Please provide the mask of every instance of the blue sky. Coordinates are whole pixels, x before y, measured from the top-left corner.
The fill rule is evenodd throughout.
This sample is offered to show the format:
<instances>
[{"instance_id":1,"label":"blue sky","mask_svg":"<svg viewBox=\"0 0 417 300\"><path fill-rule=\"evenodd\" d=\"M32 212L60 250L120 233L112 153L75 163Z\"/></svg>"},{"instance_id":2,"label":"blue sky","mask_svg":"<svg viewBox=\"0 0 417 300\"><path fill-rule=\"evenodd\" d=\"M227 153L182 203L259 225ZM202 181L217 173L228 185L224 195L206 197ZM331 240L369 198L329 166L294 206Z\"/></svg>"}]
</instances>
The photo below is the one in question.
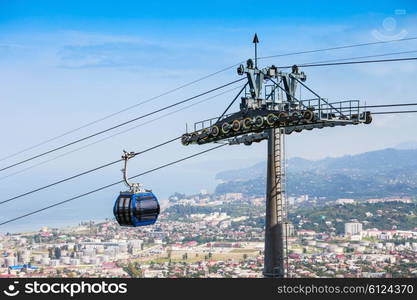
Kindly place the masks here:
<instances>
[{"instance_id":1,"label":"blue sky","mask_svg":"<svg viewBox=\"0 0 417 300\"><path fill-rule=\"evenodd\" d=\"M383 13L387 14L397 8L412 8L413 1L378 1L378 5L373 1L356 1L344 2L335 4L334 1L318 1L274 2L263 5L256 1L241 0L237 1L220 1L216 0L208 1L110 1L106 0L94 1L83 1L75 0L70 2L66 1L17 1L2 1L2 6L6 12L1 18L5 22L26 19L44 19L49 22L64 18L76 21L115 20L135 20L139 19L146 20L193 20L197 18L211 22L218 20L223 20L228 22L248 20L255 20L259 18L271 17L278 12L280 19L319 21L344 18L363 14L375 13L379 14Z\"/></svg>"},{"instance_id":2,"label":"blue sky","mask_svg":"<svg viewBox=\"0 0 417 300\"><path fill-rule=\"evenodd\" d=\"M251 1L154 1L145 3L140 1L0 1L0 71L1 101L0 121L2 142L0 153L2 157L151 97L199 77L239 62L253 55L252 36L256 31L260 39L259 50L260 56L367 42L417 36L417 5L415 1L355 1L337 3L332 1L263 2ZM232 92L155 122L143 126L4 180L1 176L22 170L24 166L0 174L1 199L15 194L118 158L123 149L138 151L178 135L184 131L185 124L219 115L233 96ZM332 100L359 99L369 104L416 102L417 94L415 87L417 66L415 62L363 65L306 69L308 84L322 96ZM409 140L417 140L414 130L416 122L415 115L378 116L370 126L350 127L311 132L288 136L288 157L299 156L312 159L352 154L390 147ZM214 176L218 171L250 165L265 159L266 145L262 143L252 147L231 147L142 178L142 181L164 198L174 192L194 192L215 187ZM238 78L232 69L197 84L136 108L44 146L0 163L3 166L121 122ZM24 199L25 208L10 204L15 214L59 200L120 179L120 165ZM274 64L280 65L394 52L417 50L417 41L261 60L262 65ZM176 144L147 154L131 163L132 175L209 147L186 147ZM94 217L103 218L111 215L111 205L121 186L88 199L98 209ZM27 219L37 224L60 217L60 212L65 211L67 216L78 216L80 200L62 210L57 209ZM44 161L40 159L26 166Z\"/></svg>"}]
</instances>

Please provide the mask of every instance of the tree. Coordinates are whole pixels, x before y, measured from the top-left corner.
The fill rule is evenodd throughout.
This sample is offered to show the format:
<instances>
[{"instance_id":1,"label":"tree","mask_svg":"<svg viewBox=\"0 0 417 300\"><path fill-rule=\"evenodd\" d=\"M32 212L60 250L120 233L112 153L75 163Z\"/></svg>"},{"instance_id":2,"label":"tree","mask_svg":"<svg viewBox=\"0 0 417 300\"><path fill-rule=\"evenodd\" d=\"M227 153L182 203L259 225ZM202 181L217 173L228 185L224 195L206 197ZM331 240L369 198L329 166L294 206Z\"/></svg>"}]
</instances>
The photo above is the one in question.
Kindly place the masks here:
<instances>
[{"instance_id":1,"label":"tree","mask_svg":"<svg viewBox=\"0 0 417 300\"><path fill-rule=\"evenodd\" d=\"M130 263L125 267L123 268L128 275L133 278L139 278L143 277L143 272L138 266L131 263Z\"/></svg>"}]
</instances>

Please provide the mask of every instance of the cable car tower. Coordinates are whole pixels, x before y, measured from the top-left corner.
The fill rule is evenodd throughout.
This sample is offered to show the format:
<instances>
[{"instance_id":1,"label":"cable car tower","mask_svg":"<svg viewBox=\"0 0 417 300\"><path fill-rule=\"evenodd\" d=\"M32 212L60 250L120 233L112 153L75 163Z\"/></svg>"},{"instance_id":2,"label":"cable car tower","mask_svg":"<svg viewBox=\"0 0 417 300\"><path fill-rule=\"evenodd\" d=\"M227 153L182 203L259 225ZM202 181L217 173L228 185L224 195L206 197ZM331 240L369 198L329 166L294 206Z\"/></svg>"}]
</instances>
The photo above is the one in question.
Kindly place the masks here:
<instances>
[{"instance_id":1,"label":"cable car tower","mask_svg":"<svg viewBox=\"0 0 417 300\"><path fill-rule=\"evenodd\" d=\"M305 130L319 129L329 127L363 124L370 124L372 120L371 113L361 108L359 100L350 100L335 102L331 102L321 97L304 83L307 79L305 73L300 71L297 65L293 65L290 72L284 72L273 65L259 70L257 60L257 50L258 38L256 33L253 40L255 47L255 58L247 60L246 65L240 65L237 69L238 75L247 76L247 82L232 101L221 116L198 122L194 124L194 131L185 133L181 139L183 145L227 142L230 145L242 144L247 145L267 139L268 143L267 168L264 268L263 273L265 277L278 278L287 277L287 238L289 234L289 224L287 218L287 204L285 194L285 135L295 132L299 133ZM226 115L228 110L242 93L240 111ZM300 97L304 91L307 96Z\"/></svg>"}]
</instances>

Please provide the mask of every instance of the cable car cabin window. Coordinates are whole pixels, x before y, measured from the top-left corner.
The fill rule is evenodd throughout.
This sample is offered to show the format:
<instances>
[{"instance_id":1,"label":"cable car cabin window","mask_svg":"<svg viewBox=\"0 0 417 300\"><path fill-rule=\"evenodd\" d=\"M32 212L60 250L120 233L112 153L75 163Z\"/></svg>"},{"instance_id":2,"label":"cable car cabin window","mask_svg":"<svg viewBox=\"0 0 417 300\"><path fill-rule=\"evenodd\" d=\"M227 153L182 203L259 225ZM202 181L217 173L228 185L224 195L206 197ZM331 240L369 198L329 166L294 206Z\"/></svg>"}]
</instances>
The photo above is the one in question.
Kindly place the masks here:
<instances>
[{"instance_id":1,"label":"cable car cabin window","mask_svg":"<svg viewBox=\"0 0 417 300\"><path fill-rule=\"evenodd\" d=\"M147 200L142 200L139 205L139 207L142 211L146 212L150 211L149 212L157 211L157 202L153 199L149 199Z\"/></svg>"},{"instance_id":2,"label":"cable car cabin window","mask_svg":"<svg viewBox=\"0 0 417 300\"><path fill-rule=\"evenodd\" d=\"M131 225L132 224L131 219L132 212L131 207L131 198L127 196L122 196L124 197L119 197L118 201L117 210L117 216L120 221L121 224Z\"/></svg>"},{"instance_id":3,"label":"cable car cabin window","mask_svg":"<svg viewBox=\"0 0 417 300\"><path fill-rule=\"evenodd\" d=\"M120 197L119 196L118 202L118 206L117 213L119 218L121 222L119 223L124 224L125 224L125 222L123 214L123 210L124 198Z\"/></svg>"},{"instance_id":4,"label":"cable car cabin window","mask_svg":"<svg viewBox=\"0 0 417 300\"><path fill-rule=\"evenodd\" d=\"M143 215L140 217L142 222L149 221L154 221L155 219L155 215L153 214L151 215Z\"/></svg>"},{"instance_id":5,"label":"cable car cabin window","mask_svg":"<svg viewBox=\"0 0 417 300\"><path fill-rule=\"evenodd\" d=\"M136 217L143 221L152 220L159 214L159 206L157 201L154 197L150 196L146 196L144 197L138 197L136 201L136 205L135 214Z\"/></svg>"},{"instance_id":6,"label":"cable car cabin window","mask_svg":"<svg viewBox=\"0 0 417 300\"><path fill-rule=\"evenodd\" d=\"M127 224L132 224L131 219L131 198L125 198L124 201L124 213L125 219Z\"/></svg>"}]
</instances>

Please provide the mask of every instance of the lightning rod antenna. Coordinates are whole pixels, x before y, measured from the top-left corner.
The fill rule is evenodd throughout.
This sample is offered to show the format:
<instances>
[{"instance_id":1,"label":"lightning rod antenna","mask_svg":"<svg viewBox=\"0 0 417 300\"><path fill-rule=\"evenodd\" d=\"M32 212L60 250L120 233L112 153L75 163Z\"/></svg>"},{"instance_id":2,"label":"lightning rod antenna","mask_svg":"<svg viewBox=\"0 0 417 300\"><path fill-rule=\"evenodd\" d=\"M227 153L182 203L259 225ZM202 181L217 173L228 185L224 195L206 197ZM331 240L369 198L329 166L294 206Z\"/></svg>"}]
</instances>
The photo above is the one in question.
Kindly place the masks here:
<instances>
[{"instance_id":1,"label":"lightning rod antenna","mask_svg":"<svg viewBox=\"0 0 417 300\"><path fill-rule=\"evenodd\" d=\"M257 34L255 33L253 40L253 41L255 48L255 68L257 68L257 45L259 42L259 40Z\"/></svg>"}]
</instances>

